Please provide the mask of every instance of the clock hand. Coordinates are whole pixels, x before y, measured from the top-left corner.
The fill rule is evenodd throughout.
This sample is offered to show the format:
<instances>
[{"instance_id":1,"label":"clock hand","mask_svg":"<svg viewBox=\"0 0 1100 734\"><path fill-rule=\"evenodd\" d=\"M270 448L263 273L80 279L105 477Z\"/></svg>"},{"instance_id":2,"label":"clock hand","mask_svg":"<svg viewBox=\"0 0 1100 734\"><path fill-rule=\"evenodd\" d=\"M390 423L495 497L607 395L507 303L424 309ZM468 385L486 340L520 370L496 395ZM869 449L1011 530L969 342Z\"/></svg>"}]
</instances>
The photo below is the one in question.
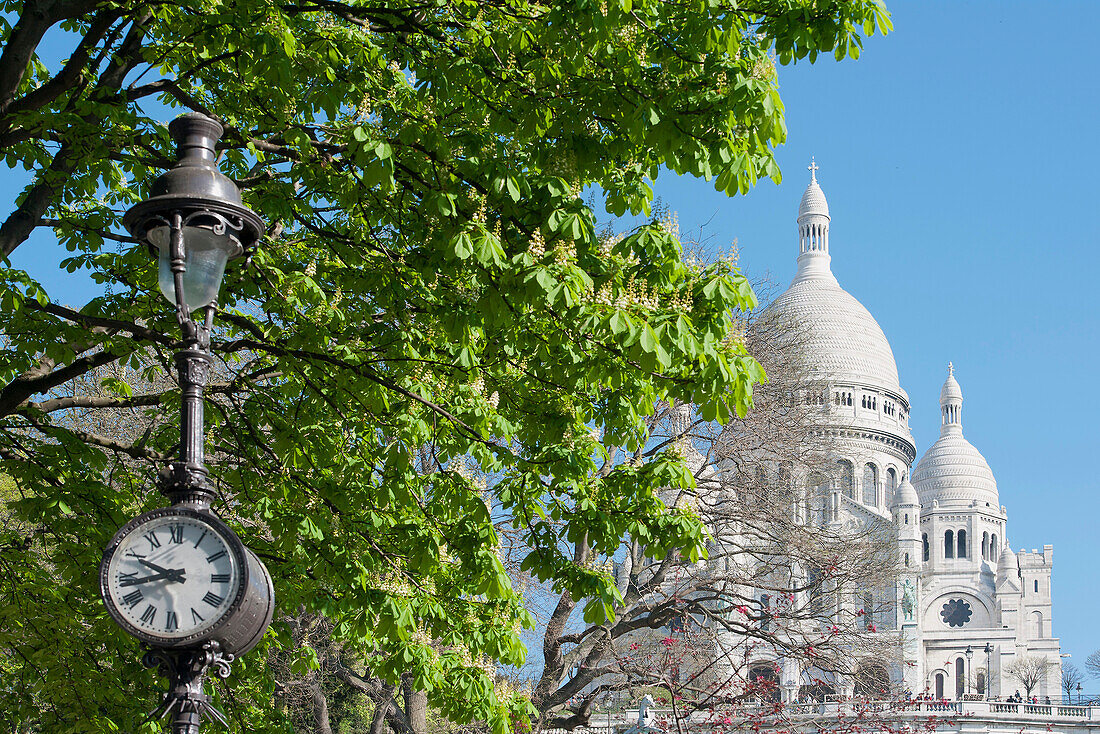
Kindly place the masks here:
<instances>
[{"instance_id":1,"label":"clock hand","mask_svg":"<svg viewBox=\"0 0 1100 734\"><path fill-rule=\"evenodd\" d=\"M166 579L172 582L182 583L186 581L181 573L171 574L160 573L145 577L132 579L123 579L119 582L119 586L130 586L137 585L159 580Z\"/></svg>"},{"instance_id":2,"label":"clock hand","mask_svg":"<svg viewBox=\"0 0 1100 734\"><path fill-rule=\"evenodd\" d=\"M144 559L138 559L139 563L159 572L161 576L166 577L175 582L180 583L184 582L183 575L186 569L167 569Z\"/></svg>"}]
</instances>

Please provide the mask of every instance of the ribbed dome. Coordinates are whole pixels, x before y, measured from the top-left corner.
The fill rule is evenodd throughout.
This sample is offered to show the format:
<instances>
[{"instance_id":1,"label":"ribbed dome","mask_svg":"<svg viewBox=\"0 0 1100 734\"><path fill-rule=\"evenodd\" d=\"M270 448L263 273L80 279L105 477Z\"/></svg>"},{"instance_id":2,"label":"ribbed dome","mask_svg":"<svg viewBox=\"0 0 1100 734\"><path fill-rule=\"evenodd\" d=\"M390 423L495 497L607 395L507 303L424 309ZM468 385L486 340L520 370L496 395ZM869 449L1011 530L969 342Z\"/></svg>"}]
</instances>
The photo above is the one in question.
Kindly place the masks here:
<instances>
[{"instance_id":1,"label":"ribbed dome","mask_svg":"<svg viewBox=\"0 0 1100 734\"><path fill-rule=\"evenodd\" d=\"M911 505L919 505L920 501L917 492L907 477L905 477L897 488L893 504L894 506Z\"/></svg>"},{"instance_id":2,"label":"ribbed dome","mask_svg":"<svg viewBox=\"0 0 1100 734\"><path fill-rule=\"evenodd\" d=\"M813 178L804 193L800 204L798 216L799 221L808 215L817 215L829 217L829 210L826 198L818 182Z\"/></svg>"},{"instance_id":3,"label":"ribbed dome","mask_svg":"<svg viewBox=\"0 0 1100 734\"><path fill-rule=\"evenodd\" d=\"M913 483L923 502L938 501L943 504L969 505L973 500L998 509L999 503L996 482L988 464L980 452L963 437L961 419L962 390L954 375L953 365L949 364L949 374L941 390L941 436L919 461L913 473Z\"/></svg>"},{"instance_id":4,"label":"ribbed dome","mask_svg":"<svg viewBox=\"0 0 1100 734\"><path fill-rule=\"evenodd\" d=\"M936 500L942 504L958 504L969 505L971 501L988 502L993 508L999 508L998 492L992 471L981 453L962 436L961 432L942 435L922 457L913 472L913 482L923 504Z\"/></svg>"},{"instance_id":5,"label":"ribbed dome","mask_svg":"<svg viewBox=\"0 0 1100 734\"><path fill-rule=\"evenodd\" d=\"M953 368L953 364L949 363L949 375L941 389L941 404L951 400L962 401L962 394L961 387L954 376Z\"/></svg>"},{"instance_id":6,"label":"ribbed dome","mask_svg":"<svg viewBox=\"0 0 1100 734\"><path fill-rule=\"evenodd\" d=\"M861 303L840 287L834 277L826 271L828 277L796 277L795 282L767 308L768 315L789 326L792 339L803 352L815 376L833 381L852 382L888 389L903 396L892 350L883 332L873 317Z\"/></svg>"}]
</instances>

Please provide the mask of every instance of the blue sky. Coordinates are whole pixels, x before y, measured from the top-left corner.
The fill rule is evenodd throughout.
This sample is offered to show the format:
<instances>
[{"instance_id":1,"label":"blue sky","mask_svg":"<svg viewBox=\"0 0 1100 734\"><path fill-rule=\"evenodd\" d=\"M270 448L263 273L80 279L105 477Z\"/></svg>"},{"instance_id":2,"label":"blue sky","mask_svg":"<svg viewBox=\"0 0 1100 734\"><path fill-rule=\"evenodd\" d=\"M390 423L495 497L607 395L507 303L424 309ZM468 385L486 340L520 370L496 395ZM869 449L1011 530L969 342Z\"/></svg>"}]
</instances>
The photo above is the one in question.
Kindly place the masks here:
<instances>
[{"instance_id":1,"label":"blue sky","mask_svg":"<svg viewBox=\"0 0 1100 734\"><path fill-rule=\"evenodd\" d=\"M747 196L728 199L703 181L663 176L656 191L678 215L683 232L699 231L718 248L738 240L741 264L752 277L768 276L783 285L793 276L797 246L795 217L811 154L817 156L820 182L830 202L833 269L843 286L873 312L893 346L902 385L911 397L913 432L921 454L939 434L938 394L950 359L964 390L964 434L988 458L1009 511L1009 539L1015 549L1055 544L1054 632L1079 666L1089 652L1100 648L1100 630L1092 619L1096 587L1100 482L1091 470L1100 394L1094 383L1099 355L1096 276L1100 271L1100 223L1093 217L1100 165L1100 86L1099 3L890 2L896 31L869 41L860 60L837 64L829 59L779 70L790 138L777 154L787 180L779 187L765 181ZM56 270L65 253L44 232L17 250L12 262L42 279L48 291L76 304L94 293L92 286ZM14 177L0 182L0 195L10 202Z\"/></svg>"},{"instance_id":2,"label":"blue sky","mask_svg":"<svg viewBox=\"0 0 1100 734\"><path fill-rule=\"evenodd\" d=\"M777 155L786 179L780 187L765 181L746 196L728 199L701 181L668 176L657 180L657 193L678 215L683 233L700 233L717 248L738 240L741 266L754 278L768 276L784 287L793 275L797 250L795 218L812 154L820 167L818 177L830 203L832 265L840 283L872 312L892 344L902 385L911 398L913 432L921 455L939 435L939 391L951 360L964 392L963 432L990 462L1009 515L1008 538L1015 550L1055 545L1053 630L1078 666L1100 643L1100 631L1095 622L1100 481L1091 469L1100 403L1096 366L1100 358L1097 275L1100 271L1100 222L1095 219L1100 147L1096 130L1100 112L1100 49L1094 34L1100 23L1100 3L1066 4L891 2L895 32L868 41L860 60L779 68L790 135ZM1085 686L1100 691L1100 681Z\"/></svg>"}]
</instances>

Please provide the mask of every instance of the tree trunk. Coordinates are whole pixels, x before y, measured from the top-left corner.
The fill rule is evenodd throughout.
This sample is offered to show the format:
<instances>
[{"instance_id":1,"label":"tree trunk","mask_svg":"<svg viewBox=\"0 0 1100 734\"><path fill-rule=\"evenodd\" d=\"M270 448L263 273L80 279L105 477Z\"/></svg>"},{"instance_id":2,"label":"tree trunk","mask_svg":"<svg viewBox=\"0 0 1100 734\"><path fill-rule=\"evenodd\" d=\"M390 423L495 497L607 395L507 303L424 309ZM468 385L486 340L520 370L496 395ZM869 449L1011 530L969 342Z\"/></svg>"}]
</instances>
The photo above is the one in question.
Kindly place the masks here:
<instances>
[{"instance_id":1,"label":"tree trunk","mask_svg":"<svg viewBox=\"0 0 1100 734\"><path fill-rule=\"evenodd\" d=\"M414 689L411 678L406 677L404 684L405 712L413 734L427 734L427 699L426 692Z\"/></svg>"},{"instance_id":2,"label":"tree trunk","mask_svg":"<svg viewBox=\"0 0 1100 734\"><path fill-rule=\"evenodd\" d=\"M311 686L311 695L313 706L313 710L315 725L315 731L319 734L333 734L331 726L327 702L327 698L324 693L321 686L320 680L315 679Z\"/></svg>"}]
</instances>

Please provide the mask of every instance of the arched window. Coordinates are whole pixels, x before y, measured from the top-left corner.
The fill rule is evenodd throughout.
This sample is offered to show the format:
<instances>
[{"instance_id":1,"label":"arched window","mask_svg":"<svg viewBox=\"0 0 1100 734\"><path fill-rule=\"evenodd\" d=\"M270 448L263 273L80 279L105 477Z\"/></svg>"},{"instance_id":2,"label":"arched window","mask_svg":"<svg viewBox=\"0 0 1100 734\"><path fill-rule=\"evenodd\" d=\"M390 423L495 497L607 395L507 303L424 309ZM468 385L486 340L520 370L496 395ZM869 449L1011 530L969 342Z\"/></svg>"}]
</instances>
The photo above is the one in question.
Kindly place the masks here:
<instances>
[{"instance_id":1,"label":"arched window","mask_svg":"<svg viewBox=\"0 0 1100 734\"><path fill-rule=\"evenodd\" d=\"M990 543L990 556L991 560L997 560L999 555L998 552L998 547L997 538L996 534L991 534Z\"/></svg>"},{"instance_id":2,"label":"arched window","mask_svg":"<svg viewBox=\"0 0 1100 734\"><path fill-rule=\"evenodd\" d=\"M954 539L954 532L951 530L946 530L944 538L944 557L949 559L954 558L954 550L955 546Z\"/></svg>"},{"instance_id":3,"label":"arched window","mask_svg":"<svg viewBox=\"0 0 1100 734\"><path fill-rule=\"evenodd\" d=\"M770 607L770 594L761 594L759 597L761 620L760 629L766 631L770 629L771 618Z\"/></svg>"},{"instance_id":4,"label":"arched window","mask_svg":"<svg viewBox=\"0 0 1100 734\"><path fill-rule=\"evenodd\" d=\"M983 532L981 549L982 551L982 558L987 560L991 560L990 556L989 547L989 536L988 532Z\"/></svg>"},{"instance_id":5,"label":"arched window","mask_svg":"<svg viewBox=\"0 0 1100 734\"><path fill-rule=\"evenodd\" d=\"M937 673L935 677L935 695L936 699L941 700L944 698L945 690L945 677L943 673Z\"/></svg>"},{"instance_id":6,"label":"arched window","mask_svg":"<svg viewBox=\"0 0 1100 734\"><path fill-rule=\"evenodd\" d=\"M985 691L986 681L986 676L984 671L980 671L976 673L975 679L976 691L979 695L983 695L987 692Z\"/></svg>"},{"instance_id":7,"label":"arched window","mask_svg":"<svg viewBox=\"0 0 1100 734\"><path fill-rule=\"evenodd\" d=\"M922 533L923 555L922 562L928 562L929 560L930 551L928 535L927 533Z\"/></svg>"},{"instance_id":8,"label":"arched window","mask_svg":"<svg viewBox=\"0 0 1100 734\"><path fill-rule=\"evenodd\" d=\"M962 699L965 692L966 668L965 659L962 657L958 657L955 662L956 690L955 695L956 699Z\"/></svg>"},{"instance_id":9,"label":"arched window","mask_svg":"<svg viewBox=\"0 0 1100 734\"><path fill-rule=\"evenodd\" d=\"M863 594L864 627L869 630L874 627L874 618L873 597L871 593L868 592Z\"/></svg>"},{"instance_id":10,"label":"arched window","mask_svg":"<svg viewBox=\"0 0 1100 734\"><path fill-rule=\"evenodd\" d=\"M1043 614L1039 611L1032 612L1032 633L1034 639L1040 639L1044 637L1043 618Z\"/></svg>"},{"instance_id":11,"label":"arched window","mask_svg":"<svg viewBox=\"0 0 1100 734\"><path fill-rule=\"evenodd\" d=\"M809 510L810 520L814 525L823 526L831 520L829 504L829 488L827 478L819 473L814 473L807 479L807 500L809 504Z\"/></svg>"},{"instance_id":12,"label":"arched window","mask_svg":"<svg viewBox=\"0 0 1100 734\"><path fill-rule=\"evenodd\" d=\"M839 467L839 489L847 496L854 499L854 468L851 462L843 459L837 461Z\"/></svg>"},{"instance_id":13,"label":"arched window","mask_svg":"<svg viewBox=\"0 0 1100 734\"><path fill-rule=\"evenodd\" d=\"M967 543L967 534L965 529L960 529L957 534L957 557L961 559L969 557Z\"/></svg>"},{"instance_id":14,"label":"arched window","mask_svg":"<svg viewBox=\"0 0 1100 734\"><path fill-rule=\"evenodd\" d=\"M910 565L910 556L907 552L904 555L904 565L907 567L911 566Z\"/></svg>"},{"instance_id":15,"label":"arched window","mask_svg":"<svg viewBox=\"0 0 1100 734\"><path fill-rule=\"evenodd\" d=\"M897 475L896 471L892 466L886 470L886 488L888 501L892 501L897 487Z\"/></svg>"},{"instance_id":16,"label":"arched window","mask_svg":"<svg viewBox=\"0 0 1100 734\"><path fill-rule=\"evenodd\" d=\"M865 465L863 473L863 484L862 491L864 504L874 506L878 504L877 497L877 489L878 479L877 468L872 464L869 463Z\"/></svg>"}]
</instances>

